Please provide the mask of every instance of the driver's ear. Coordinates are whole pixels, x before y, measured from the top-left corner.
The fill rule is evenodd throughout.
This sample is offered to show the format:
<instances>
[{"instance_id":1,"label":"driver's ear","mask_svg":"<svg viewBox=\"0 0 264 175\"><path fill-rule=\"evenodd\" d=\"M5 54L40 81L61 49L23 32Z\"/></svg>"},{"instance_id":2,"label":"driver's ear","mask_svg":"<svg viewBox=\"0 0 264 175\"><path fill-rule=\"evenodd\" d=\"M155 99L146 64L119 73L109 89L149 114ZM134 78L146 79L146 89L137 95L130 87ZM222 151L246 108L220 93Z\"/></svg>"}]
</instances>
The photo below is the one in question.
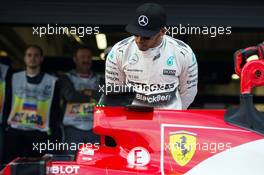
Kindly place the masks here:
<instances>
[{"instance_id":1,"label":"driver's ear","mask_svg":"<svg viewBox=\"0 0 264 175\"><path fill-rule=\"evenodd\" d=\"M163 27L160 31L161 35L165 35L166 31L167 30Z\"/></svg>"}]
</instances>

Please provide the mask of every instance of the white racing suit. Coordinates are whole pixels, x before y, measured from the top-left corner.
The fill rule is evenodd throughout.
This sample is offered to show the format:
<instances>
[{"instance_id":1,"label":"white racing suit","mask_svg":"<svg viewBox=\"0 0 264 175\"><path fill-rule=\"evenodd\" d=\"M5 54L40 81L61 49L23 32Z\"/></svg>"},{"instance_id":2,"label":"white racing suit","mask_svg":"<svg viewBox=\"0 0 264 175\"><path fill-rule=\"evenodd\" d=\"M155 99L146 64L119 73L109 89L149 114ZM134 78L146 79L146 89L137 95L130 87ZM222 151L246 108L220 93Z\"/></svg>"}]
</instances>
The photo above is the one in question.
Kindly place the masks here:
<instances>
[{"instance_id":1,"label":"white racing suit","mask_svg":"<svg viewBox=\"0 0 264 175\"><path fill-rule=\"evenodd\" d=\"M198 67L195 56L192 50L188 45L181 41L165 35L163 38L162 43L157 47L149 49L146 51L140 51L135 42L133 36L125 39L115 44L107 57L105 74L106 84L107 86L120 85L132 85L136 93L136 95L133 104L139 105L152 106L157 108L172 109L187 109L188 107L193 101L197 93L198 75Z\"/></svg>"}]
</instances>

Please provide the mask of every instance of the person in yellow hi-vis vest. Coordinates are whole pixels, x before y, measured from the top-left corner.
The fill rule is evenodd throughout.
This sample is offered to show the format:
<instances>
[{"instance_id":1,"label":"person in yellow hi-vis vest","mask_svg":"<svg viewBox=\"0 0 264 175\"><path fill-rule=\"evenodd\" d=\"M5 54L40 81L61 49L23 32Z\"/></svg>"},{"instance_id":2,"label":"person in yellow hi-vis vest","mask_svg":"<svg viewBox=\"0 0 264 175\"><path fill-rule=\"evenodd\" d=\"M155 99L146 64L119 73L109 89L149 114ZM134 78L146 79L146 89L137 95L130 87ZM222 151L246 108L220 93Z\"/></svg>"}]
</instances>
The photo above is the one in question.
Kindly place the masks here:
<instances>
[{"instance_id":1,"label":"person in yellow hi-vis vest","mask_svg":"<svg viewBox=\"0 0 264 175\"><path fill-rule=\"evenodd\" d=\"M11 98L10 99L11 93L11 74L12 76L11 69L7 65L0 63L0 170L2 169L1 164L6 163L5 161L4 163L4 153L6 152L5 143L5 139L6 141L4 130L6 126L7 117L10 110Z\"/></svg>"},{"instance_id":2,"label":"person in yellow hi-vis vest","mask_svg":"<svg viewBox=\"0 0 264 175\"><path fill-rule=\"evenodd\" d=\"M81 143L88 144L99 144L99 136L98 136L92 132L93 116L93 108L96 104L100 97L99 90L99 84L103 84L104 81L101 76L91 71L92 61L92 49L87 46L79 46L75 51L73 58L73 60L77 68L61 76L59 81L60 87L61 97L63 101L63 110L62 108L64 114L63 118L64 134L64 141L69 144L77 144ZM77 151L75 150L65 150L66 153L73 154Z\"/></svg>"},{"instance_id":3,"label":"person in yellow hi-vis vest","mask_svg":"<svg viewBox=\"0 0 264 175\"><path fill-rule=\"evenodd\" d=\"M57 78L41 71L41 65L44 59L42 49L36 45L31 45L26 50L24 59L26 66L26 70L13 74L12 79L12 104L11 111L8 118L7 137L7 143L10 153L7 157L8 161L17 156L39 156L47 152L44 150L40 151L38 145L45 143L51 139L51 135L59 131L59 116L58 112L59 105L59 101L56 97L56 84Z\"/></svg>"}]
</instances>

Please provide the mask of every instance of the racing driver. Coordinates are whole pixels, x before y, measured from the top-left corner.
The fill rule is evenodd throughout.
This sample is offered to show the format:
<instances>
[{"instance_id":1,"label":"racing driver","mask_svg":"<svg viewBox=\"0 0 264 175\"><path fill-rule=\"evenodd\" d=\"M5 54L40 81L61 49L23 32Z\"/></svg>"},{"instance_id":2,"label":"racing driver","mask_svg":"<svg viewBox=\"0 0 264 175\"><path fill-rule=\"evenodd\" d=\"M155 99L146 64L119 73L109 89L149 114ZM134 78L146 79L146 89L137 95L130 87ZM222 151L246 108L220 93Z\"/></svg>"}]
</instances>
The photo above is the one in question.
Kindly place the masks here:
<instances>
[{"instance_id":1,"label":"racing driver","mask_svg":"<svg viewBox=\"0 0 264 175\"><path fill-rule=\"evenodd\" d=\"M192 50L188 45L181 41L165 35L166 15L165 11L159 4L151 3L146 3L137 8L134 18L126 27L126 31L134 35L121 41L114 45L107 57L105 75L107 86L127 86L132 87L136 94L135 98L132 104L136 105L151 106L158 108L171 109L187 109L188 107L193 101L197 93L198 75L198 67L195 56Z\"/></svg>"}]
</instances>

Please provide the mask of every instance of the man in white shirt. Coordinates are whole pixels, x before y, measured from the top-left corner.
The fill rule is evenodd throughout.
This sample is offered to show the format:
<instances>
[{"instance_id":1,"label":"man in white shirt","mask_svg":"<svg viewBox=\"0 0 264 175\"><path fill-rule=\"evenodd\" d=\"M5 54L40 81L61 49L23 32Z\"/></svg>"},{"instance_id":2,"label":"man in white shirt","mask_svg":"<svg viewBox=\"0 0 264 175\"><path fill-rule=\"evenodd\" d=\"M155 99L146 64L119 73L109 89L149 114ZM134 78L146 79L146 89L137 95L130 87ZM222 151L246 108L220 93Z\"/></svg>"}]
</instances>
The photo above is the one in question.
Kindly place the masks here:
<instances>
[{"instance_id":1,"label":"man in white shirt","mask_svg":"<svg viewBox=\"0 0 264 175\"><path fill-rule=\"evenodd\" d=\"M140 105L150 106L167 109L187 109L188 107L193 101L197 93L198 75L198 67L195 56L192 50L188 45L181 41L165 35L166 15L165 11L160 5L153 3L147 3L138 7L134 19L126 27L127 31L134 35L121 41L114 45L114 46L108 55L106 63L105 77L107 86L120 85L130 85L134 87L136 94L133 104Z\"/></svg>"}]
</instances>

